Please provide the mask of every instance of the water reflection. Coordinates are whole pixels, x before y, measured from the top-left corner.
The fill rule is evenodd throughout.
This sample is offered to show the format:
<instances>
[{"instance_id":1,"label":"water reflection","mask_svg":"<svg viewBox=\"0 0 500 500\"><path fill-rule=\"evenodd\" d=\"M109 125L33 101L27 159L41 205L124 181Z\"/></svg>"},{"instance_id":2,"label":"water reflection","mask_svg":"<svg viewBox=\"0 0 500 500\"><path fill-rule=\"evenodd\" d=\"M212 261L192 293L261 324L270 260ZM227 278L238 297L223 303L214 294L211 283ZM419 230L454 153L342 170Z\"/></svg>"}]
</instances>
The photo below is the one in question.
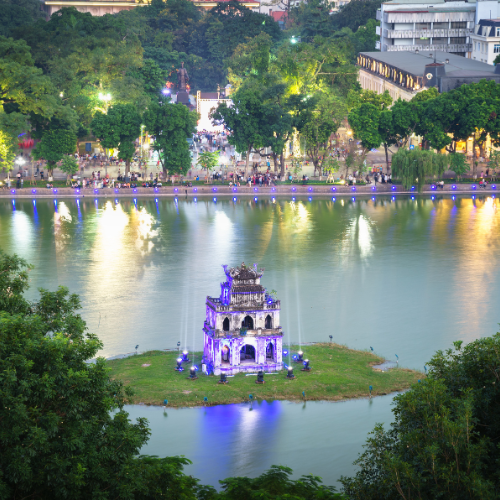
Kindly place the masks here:
<instances>
[{"instance_id":1,"label":"water reflection","mask_svg":"<svg viewBox=\"0 0 500 500\"><path fill-rule=\"evenodd\" d=\"M392 420L391 407L392 395L377 398L338 403L306 402L308 403L266 402L188 409L168 409L166 418L160 407L130 406L125 408L132 420L141 417L146 417L152 430L151 441L140 451L161 456L174 455L184 455L194 463L185 470L206 484L218 485L218 480L236 475L257 476L272 465L287 465L293 469L295 477L310 473L321 476L326 484L334 484L341 475L353 474L352 462L360 451L368 433L377 422L388 422Z\"/></svg>"},{"instance_id":2,"label":"water reflection","mask_svg":"<svg viewBox=\"0 0 500 500\"><path fill-rule=\"evenodd\" d=\"M220 264L256 263L266 268L263 283L269 290L276 289L282 301L282 321L286 342L327 340L330 333L337 342L364 349L372 344L377 352L390 357L397 351L404 366L421 368L436 349L446 348L457 338L468 340L495 332L498 320L495 297L500 293L498 200L487 196L445 198L441 196L397 198L379 196L350 199L264 199L217 199L146 199L59 199L56 206L52 200L0 200L0 249L18 253L37 266L31 274L34 295L38 286L53 288L62 283L81 296L88 327L104 340L104 356L131 351L137 343L141 350L174 347L179 340L186 347L200 347L206 295L219 294L219 284L223 277Z\"/></svg>"}]
</instances>

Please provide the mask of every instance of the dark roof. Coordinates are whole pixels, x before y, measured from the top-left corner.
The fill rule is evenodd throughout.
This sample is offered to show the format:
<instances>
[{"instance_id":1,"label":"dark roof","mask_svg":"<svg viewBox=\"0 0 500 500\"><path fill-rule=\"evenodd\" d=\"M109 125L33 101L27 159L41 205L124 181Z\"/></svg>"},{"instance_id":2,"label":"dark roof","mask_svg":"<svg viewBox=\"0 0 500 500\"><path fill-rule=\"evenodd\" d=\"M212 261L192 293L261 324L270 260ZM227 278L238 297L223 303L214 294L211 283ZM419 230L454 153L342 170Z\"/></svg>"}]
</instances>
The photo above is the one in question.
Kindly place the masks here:
<instances>
[{"instance_id":1,"label":"dark roof","mask_svg":"<svg viewBox=\"0 0 500 500\"><path fill-rule=\"evenodd\" d=\"M431 51L427 52L421 51L417 53L409 51L386 51L384 52L361 52L360 54L389 65L416 76L420 76L424 75L426 66L434 64L434 56L437 63L445 63L446 59L450 61L445 66L446 74L448 75L456 71L464 70L480 76L493 76L495 71L495 67L486 63L449 53L438 51ZM433 53L432 59L428 54Z\"/></svg>"},{"instance_id":2,"label":"dark roof","mask_svg":"<svg viewBox=\"0 0 500 500\"><path fill-rule=\"evenodd\" d=\"M500 27L500 19L481 19L479 22L479 26L483 27L484 26Z\"/></svg>"},{"instance_id":3,"label":"dark roof","mask_svg":"<svg viewBox=\"0 0 500 500\"><path fill-rule=\"evenodd\" d=\"M246 280L255 279L258 277L256 272L252 269L246 268L241 268L237 274L232 278L235 280Z\"/></svg>"},{"instance_id":4,"label":"dark roof","mask_svg":"<svg viewBox=\"0 0 500 500\"><path fill-rule=\"evenodd\" d=\"M219 99L219 94L216 92L200 92L200 98L203 99Z\"/></svg>"}]
</instances>

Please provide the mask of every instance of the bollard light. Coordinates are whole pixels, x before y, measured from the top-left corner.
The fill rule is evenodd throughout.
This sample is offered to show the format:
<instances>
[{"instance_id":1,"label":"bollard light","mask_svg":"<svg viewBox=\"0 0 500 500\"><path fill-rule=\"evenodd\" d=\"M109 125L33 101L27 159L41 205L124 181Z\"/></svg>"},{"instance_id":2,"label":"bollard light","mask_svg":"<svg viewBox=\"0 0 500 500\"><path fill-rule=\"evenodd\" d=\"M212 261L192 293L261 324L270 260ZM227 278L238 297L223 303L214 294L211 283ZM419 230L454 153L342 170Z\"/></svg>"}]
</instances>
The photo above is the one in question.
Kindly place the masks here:
<instances>
[{"instance_id":1,"label":"bollard light","mask_svg":"<svg viewBox=\"0 0 500 500\"><path fill-rule=\"evenodd\" d=\"M301 351L298 351L297 356L298 356L297 360L300 362L304 361L303 360L303 351L299 350Z\"/></svg>"},{"instance_id":2,"label":"bollard light","mask_svg":"<svg viewBox=\"0 0 500 500\"><path fill-rule=\"evenodd\" d=\"M220 378L221 379L217 382L220 384L226 384L227 382L227 375L223 373L221 373Z\"/></svg>"},{"instance_id":3,"label":"bollard light","mask_svg":"<svg viewBox=\"0 0 500 500\"><path fill-rule=\"evenodd\" d=\"M294 379L295 377L293 373L293 367L291 366L287 368L289 369L288 370L286 378L289 379Z\"/></svg>"},{"instance_id":4,"label":"bollard light","mask_svg":"<svg viewBox=\"0 0 500 500\"><path fill-rule=\"evenodd\" d=\"M303 366L304 366L302 370L300 371L311 371L311 368L309 364L309 360L307 359L303 361Z\"/></svg>"},{"instance_id":5,"label":"bollard light","mask_svg":"<svg viewBox=\"0 0 500 500\"><path fill-rule=\"evenodd\" d=\"M182 362L188 362L190 361L188 355L188 351L186 350L184 350L182 354Z\"/></svg>"},{"instance_id":6,"label":"bollard light","mask_svg":"<svg viewBox=\"0 0 500 500\"><path fill-rule=\"evenodd\" d=\"M261 370L260 369L257 375L257 378L256 383L259 384L263 384L265 383L264 378L264 372Z\"/></svg>"},{"instance_id":7,"label":"bollard light","mask_svg":"<svg viewBox=\"0 0 500 500\"><path fill-rule=\"evenodd\" d=\"M194 366L193 365L190 369L190 374L189 378L190 380L194 380L198 378L196 374L196 367Z\"/></svg>"},{"instance_id":8,"label":"bollard light","mask_svg":"<svg viewBox=\"0 0 500 500\"><path fill-rule=\"evenodd\" d=\"M177 358L176 363L177 361L177 365L175 369L175 370L180 372L184 370L184 368L182 366L182 358Z\"/></svg>"}]
</instances>

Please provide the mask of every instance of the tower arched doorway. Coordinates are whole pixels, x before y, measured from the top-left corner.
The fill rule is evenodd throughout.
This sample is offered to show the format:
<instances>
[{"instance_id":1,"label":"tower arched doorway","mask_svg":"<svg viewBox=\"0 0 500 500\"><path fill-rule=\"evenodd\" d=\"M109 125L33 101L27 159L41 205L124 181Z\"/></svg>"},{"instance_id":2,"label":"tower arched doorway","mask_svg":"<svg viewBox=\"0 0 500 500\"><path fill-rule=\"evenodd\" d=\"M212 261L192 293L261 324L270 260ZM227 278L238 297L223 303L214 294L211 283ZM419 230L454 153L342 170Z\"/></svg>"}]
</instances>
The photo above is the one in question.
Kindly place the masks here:
<instances>
[{"instance_id":1,"label":"tower arched doorway","mask_svg":"<svg viewBox=\"0 0 500 500\"><path fill-rule=\"evenodd\" d=\"M229 331L230 327L229 318L225 318L223 322L223 331Z\"/></svg>"},{"instance_id":2,"label":"tower arched doorway","mask_svg":"<svg viewBox=\"0 0 500 500\"><path fill-rule=\"evenodd\" d=\"M267 329L271 329L273 328L272 323L272 319L271 315L267 315L265 319L265 328Z\"/></svg>"},{"instance_id":3,"label":"tower arched doorway","mask_svg":"<svg viewBox=\"0 0 500 500\"><path fill-rule=\"evenodd\" d=\"M252 317L248 315L247 315L242 322L242 328L247 328L245 329L253 330L254 328L254 322Z\"/></svg>"},{"instance_id":4,"label":"tower arched doorway","mask_svg":"<svg viewBox=\"0 0 500 500\"><path fill-rule=\"evenodd\" d=\"M223 345L221 352L221 360L222 364L229 364L230 362L230 349L227 345Z\"/></svg>"},{"instance_id":5,"label":"tower arched doorway","mask_svg":"<svg viewBox=\"0 0 500 500\"><path fill-rule=\"evenodd\" d=\"M241 348L240 353L240 362L243 363L255 363L255 354L256 356L255 348L251 345L246 344Z\"/></svg>"},{"instance_id":6,"label":"tower arched doorway","mask_svg":"<svg viewBox=\"0 0 500 500\"><path fill-rule=\"evenodd\" d=\"M272 343L273 342L269 342L266 347L266 360L269 361L274 360L274 347Z\"/></svg>"}]
</instances>

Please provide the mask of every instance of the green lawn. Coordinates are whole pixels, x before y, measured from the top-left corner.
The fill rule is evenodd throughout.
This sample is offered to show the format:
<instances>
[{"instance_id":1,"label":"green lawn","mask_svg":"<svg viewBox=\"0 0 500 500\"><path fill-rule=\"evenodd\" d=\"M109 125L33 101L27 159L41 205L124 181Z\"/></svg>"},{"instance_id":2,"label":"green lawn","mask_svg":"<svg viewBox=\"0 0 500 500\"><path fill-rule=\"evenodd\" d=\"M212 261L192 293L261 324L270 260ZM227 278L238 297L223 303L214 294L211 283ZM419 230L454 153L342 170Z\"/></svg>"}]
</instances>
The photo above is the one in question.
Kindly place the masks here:
<instances>
[{"instance_id":1,"label":"green lawn","mask_svg":"<svg viewBox=\"0 0 500 500\"><path fill-rule=\"evenodd\" d=\"M256 399L271 401L276 400L303 400L303 390L307 400L340 400L369 396L369 385L373 386L372 395L381 395L406 389L425 375L408 369L398 368L385 373L371 369L372 365L382 362L384 359L369 352L352 350L335 344L316 344L303 347L304 357L310 360L312 372L300 372L301 365L294 363L295 380L286 379L286 369L275 375L265 375L265 384L261 385L255 383L257 377L240 374L228 379L228 385L217 384L219 377L200 374L198 380L188 380L189 368L180 373L174 370L178 356L176 352L153 351L123 359L107 361L112 378L121 380L136 391L131 403L139 403L161 405L166 398L169 406L178 407L236 403L248 401L250 393ZM189 356L199 362L202 353L194 353ZM292 353L299 348L292 346ZM209 398L206 403L204 397Z\"/></svg>"}]
</instances>

